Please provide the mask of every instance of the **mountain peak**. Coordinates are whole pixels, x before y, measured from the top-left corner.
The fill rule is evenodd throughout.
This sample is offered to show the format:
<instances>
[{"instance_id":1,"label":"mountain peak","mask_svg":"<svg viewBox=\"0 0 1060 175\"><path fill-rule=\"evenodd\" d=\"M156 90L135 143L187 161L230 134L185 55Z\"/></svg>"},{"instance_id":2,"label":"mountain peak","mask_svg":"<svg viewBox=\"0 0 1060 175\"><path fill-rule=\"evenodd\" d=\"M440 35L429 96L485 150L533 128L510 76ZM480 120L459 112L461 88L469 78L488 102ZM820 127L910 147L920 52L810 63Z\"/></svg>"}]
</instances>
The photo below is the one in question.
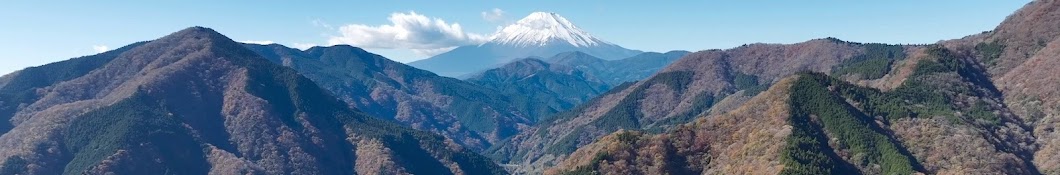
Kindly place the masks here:
<instances>
[{"instance_id":1,"label":"mountain peak","mask_svg":"<svg viewBox=\"0 0 1060 175\"><path fill-rule=\"evenodd\" d=\"M554 12L532 12L532 13L520 21L526 20L545 21L552 21L565 22L570 23L566 19L559 15Z\"/></svg>"},{"instance_id":2,"label":"mountain peak","mask_svg":"<svg viewBox=\"0 0 1060 175\"><path fill-rule=\"evenodd\" d=\"M155 40L158 44L176 47L181 45L186 46L195 46L229 48L235 48L241 46L241 45L224 35L210 28L198 26L190 27L175 32Z\"/></svg>"},{"instance_id":3,"label":"mountain peak","mask_svg":"<svg viewBox=\"0 0 1060 175\"><path fill-rule=\"evenodd\" d=\"M599 45L607 43L596 38L581 30L565 18L553 12L533 12L533 13L511 25L505 27L490 39L490 43L519 46L523 47L528 46L542 46L557 42L567 43L576 47L586 47Z\"/></svg>"},{"instance_id":4,"label":"mountain peak","mask_svg":"<svg viewBox=\"0 0 1060 175\"><path fill-rule=\"evenodd\" d=\"M221 37L228 38L214 30L210 28L198 26L192 26L194 27L189 27L173 33L162 38L175 38L198 37L209 37L207 38Z\"/></svg>"},{"instance_id":5,"label":"mountain peak","mask_svg":"<svg viewBox=\"0 0 1060 175\"><path fill-rule=\"evenodd\" d=\"M535 12L522 19L503 28L491 36L489 41L479 45L461 46L444 53L410 63L410 65L445 76L456 77L502 65L518 58L535 57L550 57L562 52L579 51L606 60L614 60L626 58L642 53L642 51L629 49L601 40L578 28L565 18L556 13L548 12Z\"/></svg>"}]
</instances>

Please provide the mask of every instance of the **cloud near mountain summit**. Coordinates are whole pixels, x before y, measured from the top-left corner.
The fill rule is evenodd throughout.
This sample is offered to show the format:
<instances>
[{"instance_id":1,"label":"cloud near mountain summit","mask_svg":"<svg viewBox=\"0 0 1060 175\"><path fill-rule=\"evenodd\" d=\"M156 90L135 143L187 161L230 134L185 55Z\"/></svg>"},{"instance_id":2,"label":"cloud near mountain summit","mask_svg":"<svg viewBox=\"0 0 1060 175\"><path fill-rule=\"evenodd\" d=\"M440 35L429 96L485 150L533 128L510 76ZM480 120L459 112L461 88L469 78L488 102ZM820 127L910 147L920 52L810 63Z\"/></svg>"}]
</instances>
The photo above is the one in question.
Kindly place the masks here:
<instances>
[{"instance_id":1,"label":"cloud near mountain summit","mask_svg":"<svg viewBox=\"0 0 1060 175\"><path fill-rule=\"evenodd\" d=\"M391 23L377 26L372 26L361 24L350 24L339 27L339 35L330 37L328 43L332 45L341 44L347 44L359 47L387 49L409 49L419 54L430 55L447 51L457 46L484 43L489 37L485 35L465 32L458 23L449 23L439 18L431 18L412 11L406 13L392 13L388 19Z\"/></svg>"}]
</instances>

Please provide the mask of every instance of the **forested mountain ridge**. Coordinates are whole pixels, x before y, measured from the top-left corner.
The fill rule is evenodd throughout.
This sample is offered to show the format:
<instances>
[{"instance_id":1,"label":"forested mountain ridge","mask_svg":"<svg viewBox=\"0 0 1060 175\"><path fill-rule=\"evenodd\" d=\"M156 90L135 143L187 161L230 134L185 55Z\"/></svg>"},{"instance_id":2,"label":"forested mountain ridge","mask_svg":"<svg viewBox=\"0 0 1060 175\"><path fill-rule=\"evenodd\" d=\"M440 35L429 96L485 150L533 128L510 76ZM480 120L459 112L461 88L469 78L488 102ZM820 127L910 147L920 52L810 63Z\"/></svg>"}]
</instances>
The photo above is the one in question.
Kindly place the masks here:
<instances>
[{"instance_id":1,"label":"forested mountain ridge","mask_svg":"<svg viewBox=\"0 0 1060 175\"><path fill-rule=\"evenodd\" d=\"M584 71L613 86L619 85L623 83L642 80L659 71L680 58L690 53L686 51L672 51L664 53L650 52L645 52L631 57L614 60L606 60L578 51L557 54L544 60L551 63L569 66Z\"/></svg>"},{"instance_id":2,"label":"forested mountain ridge","mask_svg":"<svg viewBox=\"0 0 1060 175\"><path fill-rule=\"evenodd\" d=\"M791 126L783 126L791 110L787 106L789 90L794 78L778 81L773 87L748 101L741 107L721 115L698 119L694 122L680 126L669 132L655 136L639 131L621 130L604 137L593 143L582 147L571 154L570 158L552 168L544 174L565 174L618 173L633 174L637 172L644 174L663 174L667 173L678 174L734 174L738 171L749 174L776 174L784 168L778 157L784 144L750 144L772 141L776 142L787 138L791 131ZM636 167L617 167L619 161ZM650 161L652 165L640 165L644 161ZM717 127L719 126L741 126L739 127Z\"/></svg>"},{"instance_id":3,"label":"forested mountain ridge","mask_svg":"<svg viewBox=\"0 0 1060 175\"><path fill-rule=\"evenodd\" d=\"M685 51L673 51L665 53L645 52L629 58L614 60L604 60L579 51L575 51L557 54L549 58L526 58L517 60L500 67L469 75L464 80L484 87L491 88L509 94L516 107L532 116L535 122L545 120L557 113L565 111L582 104L614 87L641 80L653 74L683 56L690 53Z\"/></svg>"},{"instance_id":4,"label":"forested mountain ridge","mask_svg":"<svg viewBox=\"0 0 1060 175\"><path fill-rule=\"evenodd\" d=\"M982 70L978 70L949 50L941 47L927 48L909 78L891 92L856 85L819 73L803 73L791 78L787 83L779 83L764 94L775 96L758 96L738 109L725 114L702 117L697 121L662 134L654 135L626 132L616 132L623 142L610 138L579 149L574 156L551 173L598 173L621 172L636 174L652 174L656 172L686 172L738 174L908 174L916 172L932 174L1041 174L1033 162L1034 139L1030 129L1022 120L1000 104L1000 94L988 84L982 84ZM737 128L749 137L735 137L717 134L730 134ZM779 108L782 112L756 113L766 111L745 109ZM733 162L755 162L750 165L732 166ZM661 165L677 164L676 168L659 169ZM760 123L773 123L774 126L756 127ZM786 142L787 146L769 144ZM586 159L586 155L595 155L594 159ZM757 102L770 99L773 103ZM776 97L777 93L789 98ZM780 124L776 118L785 119ZM774 167L765 169L751 167Z\"/></svg>"},{"instance_id":5,"label":"forested mountain ridge","mask_svg":"<svg viewBox=\"0 0 1060 175\"><path fill-rule=\"evenodd\" d=\"M832 72L833 68L845 65L848 61L870 52L869 48L879 44L852 43L831 38L825 38L794 44L752 44L726 50L709 50L688 54L647 79L615 88L603 95L569 111L558 114L550 120L539 122L535 129L517 135L503 145L494 146L487 154L504 162L522 165L519 173L535 173L558 163L579 147L620 129L660 132L693 120L701 115L722 113L735 108L783 77L801 71Z\"/></svg>"},{"instance_id":6,"label":"forested mountain ridge","mask_svg":"<svg viewBox=\"0 0 1060 175\"><path fill-rule=\"evenodd\" d=\"M0 111L0 120L5 121L11 121L11 119L20 108L42 98L41 94L36 92L36 88L42 88L64 81L76 78L102 66L116 57L123 52L143 44L145 42L141 42L106 52L94 55L75 58L66 61L48 64L40 66L28 68L0 77ZM5 133L13 128L13 124L9 122L0 122L0 133Z\"/></svg>"},{"instance_id":7,"label":"forested mountain ridge","mask_svg":"<svg viewBox=\"0 0 1060 175\"><path fill-rule=\"evenodd\" d=\"M0 174L580 174L1060 174L1060 53L1060 0L1033 0L989 31L929 44L858 43L829 37L788 44L753 43L726 49L656 53L626 49L593 37L555 13L539 12L502 29L484 44L458 47L433 59L410 63L442 73L419 69L349 45L296 49L277 44L260 45L236 42L212 29L194 26L154 40L135 43L114 50L24 69L0 77ZM470 71L464 80L446 77Z\"/></svg>"},{"instance_id":8,"label":"forested mountain ridge","mask_svg":"<svg viewBox=\"0 0 1060 175\"><path fill-rule=\"evenodd\" d=\"M1056 59L1060 52L1059 40L1060 34L1060 1L1050 0L1037 0L1029 3L1008 17L993 30L959 39L940 42L946 47L977 61L1004 97L1004 104L1015 114L1024 120L1028 126L1033 128L1037 148L1034 154L1034 162L1044 174L1060 174L1060 133L1055 129L1060 123L1060 108L1056 108L1060 103L1060 85L1056 75L1060 73L1054 67L1060 64L1060 60Z\"/></svg>"},{"instance_id":9,"label":"forested mountain ridge","mask_svg":"<svg viewBox=\"0 0 1060 175\"><path fill-rule=\"evenodd\" d=\"M276 44L266 45L246 44L245 46L273 62L295 69L355 108L360 109L372 115L395 121L417 129L435 132L450 137L462 145L475 150L481 150L504 138L519 132L536 120L536 116L514 104L537 102L532 99L519 99L515 96L456 79L439 76L433 73L402 64L352 46L344 45L325 47L314 47L303 51Z\"/></svg>"},{"instance_id":10,"label":"forested mountain ridge","mask_svg":"<svg viewBox=\"0 0 1060 175\"><path fill-rule=\"evenodd\" d=\"M370 117L348 106L293 70L271 63L243 46L208 28L192 27L153 41L135 44L111 53L69 60L48 66L55 73L71 72L24 90L36 92L36 96L18 105L10 122L14 127L0 138L0 174L246 174L388 174L403 173L426 174L505 174L504 170L489 160L436 135L404 128L399 125ZM4 86L29 83L16 77L30 75L24 70Z\"/></svg>"},{"instance_id":11,"label":"forested mountain ridge","mask_svg":"<svg viewBox=\"0 0 1060 175\"><path fill-rule=\"evenodd\" d=\"M548 63L534 58L527 58L518 60L495 69L491 69L475 75L465 80L483 87L495 89L512 95L512 99L518 99L514 105L534 116L551 116L556 113L568 110L593 98L607 91L611 86L588 73L568 66ZM536 122L548 118L537 118Z\"/></svg>"},{"instance_id":12,"label":"forested mountain ridge","mask_svg":"<svg viewBox=\"0 0 1060 175\"><path fill-rule=\"evenodd\" d=\"M685 173L732 174L905 174L915 173L936 174L1055 174L1059 172L1056 124L1057 82L1055 64L1060 51L1054 44L1060 34L1060 2L1051 0L1032 1L1001 23L996 29L960 39L942 41L935 45L922 45L897 47L881 45L834 67L831 71L813 71L821 73L802 73L792 78L790 87L772 87L766 94L779 88L788 89L786 103L779 103L789 114L767 116L787 118L782 128L791 129L771 137L754 137L760 133L778 133L768 127L759 129L740 127L749 137L728 137L722 135L736 126L748 126L731 121L760 120L752 123L770 122L763 118L732 118L744 114L742 108L764 109L766 104L749 102L730 113L705 115L696 121L661 134L621 131L581 148L549 173L558 174L612 173L631 174ZM768 143L787 143L782 148L762 147ZM734 162L751 163L755 168L732 166ZM733 160L731 155L741 155ZM721 140L721 147L715 146Z\"/></svg>"}]
</instances>

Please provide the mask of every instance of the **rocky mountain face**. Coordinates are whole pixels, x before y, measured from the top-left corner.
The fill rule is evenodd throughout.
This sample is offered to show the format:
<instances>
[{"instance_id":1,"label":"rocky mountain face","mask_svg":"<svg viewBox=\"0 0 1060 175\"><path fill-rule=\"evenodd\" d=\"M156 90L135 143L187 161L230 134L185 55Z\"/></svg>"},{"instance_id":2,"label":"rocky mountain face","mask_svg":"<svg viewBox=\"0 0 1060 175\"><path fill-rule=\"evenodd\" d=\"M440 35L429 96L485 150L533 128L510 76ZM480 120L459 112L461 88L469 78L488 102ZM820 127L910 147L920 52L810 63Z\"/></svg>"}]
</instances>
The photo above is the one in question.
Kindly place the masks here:
<instances>
[{"instance_id":1,"label":"rocky mountain face","mask_svg":"<svg viewBox=\"0 0 1060 175\"><path fill-rule=\"evenodd\" d=\"M530 125L537 116L515 104L532 103L521 96L512 95L456 79L441 76L387 59L381 56L367 52L359 48L343 45L327 47L314 47L304 51L277 45L262 45L248 44L244 46L273 62L295 69L350 105L371 115L398 122L416 129L430 131L444 135L473 150L483 150L495 142L519 132Z\"/></svg>"},{"instance_id":2,"label":"rocky mountain face","mask_svg":"<svg viewBox=\"0 0 1060 175\"><path fill-rule=\"evenodd\" d=\"M619 85L623 83L642 80L650 76L682 57L690 53L686 51L672 51L664 53L648 52L643 53L627 58L615 60L604 60L582 52L571 52L561 53L545 60L551 63L569 66L586 72L611 85Z\"/></svg>"},{"instance_id":3,"label":"rocky mountain face","mask_svg":"<svg viewBox=\"0 0 1060 175\"><path fill-rule=\"evenodd\" d=\"M455 77L500 66L514 60L530 57L549 57L563 52L578 51L606 59L623 59L641 53L641 51L627 49L617 45L603 41L593 36L577 27L565 18L557 14L548 12L535 12L513 24L505 27L491 36L490 40L480 45L462 46L441 54L422 60L409 63L409 65L445 76Z\"/></svg>"},{"instance_id":4,"label":"rocky mountain face","mask_svg":"<svg viewBox=\"0 0 1060 175\"><path fill-rule=\"evenodd\" d=\"M527 112L532 116L551 116L556 113L567 110L592 98L607 91L611 86L604 82L597 79L592 75L570 67L562 65L551 64L544 61L532 58L528 58L515 61L499 68L488 70L465 80L480 86L499 90L508 94L512 94L512 98L517 99L515 105Z\"/></svg>"},{"instance_id":5,"label":"rocky mountain face","mask_svg":"<svg viewBox=\"0 0 1060 175\"><path fill-rule=\"evenodd\" d=\"M270 62L236 42L207 28L192 27L153 41L135 44L109 52L27 69L5 77L3 105L6 125L13 126L0 137L0 174L405 174L505 174L504 170L489 160L437 135L405 128L391 122L377 119L352 108L295 71Z\"/></svg>"}]
</instances>

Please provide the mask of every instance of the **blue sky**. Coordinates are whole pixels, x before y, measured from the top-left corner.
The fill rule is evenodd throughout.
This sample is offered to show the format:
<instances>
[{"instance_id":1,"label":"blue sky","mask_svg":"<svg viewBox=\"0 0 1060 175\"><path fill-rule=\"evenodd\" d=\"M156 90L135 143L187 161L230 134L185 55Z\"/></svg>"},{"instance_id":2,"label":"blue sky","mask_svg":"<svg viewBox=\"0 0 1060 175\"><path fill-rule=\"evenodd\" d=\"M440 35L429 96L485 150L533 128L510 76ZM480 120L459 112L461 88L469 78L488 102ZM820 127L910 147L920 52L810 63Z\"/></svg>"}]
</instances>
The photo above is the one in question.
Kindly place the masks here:
<instances>
[{"instance_id":1,"label":"blue sky","mask_svg":"<svg viewBox=\"0 0 1060 175\"><path fill-rule=\"evenodd\" d=\"M584 30L599 38L628 48L649 51L724 49L750 43L792 43L831 36L850 41L894 43L932 43L945 39L952 39L992 29L1008 15L1024 5L1030 0L932 0L851 1L845 0L790 1L606 1L602 0L564 1L558 0L529 2L503 1L342 1L326 2L286 1L227 1L221 2L198 0L172 1L82 1L50 2L13 0L0 3L0 75L24 68L96 53L98 49L113 49L134 42L154 39L190 26L210 27L238 41L270 41L289 46L330 45L332 38L343 36L343 26L358 26L375 34L388 34L380 25L393 25L389 18L396 14L430 19L429 24L451 30L456 23L465 39L451 42L436 42L419 40L377 43L395 35L370 36L375 40L360 41L356 45L404 63L422 58L439 51L423 48L472 43L466 36L491 34L500 26L513 22L534 11L550 11L562 15ZM401 30L397 32L437 32L435 28L429 27ZM437 25L436 19L444 20L444 25ZM425 45L415 42L432 42Z\"/></svg>"}]
</instances>

